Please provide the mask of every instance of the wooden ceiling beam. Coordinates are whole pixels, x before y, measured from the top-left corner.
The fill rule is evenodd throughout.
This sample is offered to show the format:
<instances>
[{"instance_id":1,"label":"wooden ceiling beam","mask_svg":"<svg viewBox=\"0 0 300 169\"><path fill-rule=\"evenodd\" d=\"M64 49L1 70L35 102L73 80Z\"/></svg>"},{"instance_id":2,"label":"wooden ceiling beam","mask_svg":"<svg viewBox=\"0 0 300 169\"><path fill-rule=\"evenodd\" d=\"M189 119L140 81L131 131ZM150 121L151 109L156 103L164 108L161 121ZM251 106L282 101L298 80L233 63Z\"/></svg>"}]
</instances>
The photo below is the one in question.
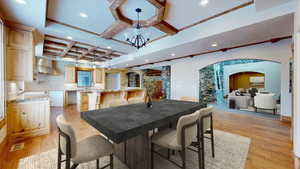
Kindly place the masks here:
<instances>
[{"instance_id":1,"label":"wooden ceiling beam","mask_svg":"<svg viewBox=\"0 0 300 169\"><path fill-rule=\"evenodd\" d=\"M67 44L59 42L52 41L48 40L44 40L44 44L48 45L52 45L62 47L64 48L67 47Z\"/></svg>"},{"instance_id":2,"label":"wooden ceiling beam","mask_svg":"<svg viewBox=\"0 0 300 169\"><path fill-rule=\"evenodd\" d=\"M61 54L60 56L63 57L67 54L76 43L77 42L72 41L68 44L67 45L67 46Z\"/></svg>"},{"instance_id":3,"label":"wooden ceiling beam","mask_svg":"<svg viewBox=\"0 0 300 169\"><path fill-rule=\"evenodd\" d=\"M153 62L142 64L131 66L127 67L130 68L131 68L143 66L147 65L160 63L163 62L168 62L174 60L182 59L187 58L192 58L196 56L199 56L212 53L219 52L226 52L226 51L240 48L252 46L267 43L275 43L280 41L283 40L292 38L292 36L287 36L283 37L273 38L268 40L257 42L246 44L236 46L225 48L219 49L197 53L190 55L189 55L167 59L162 60Z\"/></svg>"},{"instance_id":4,"label":"wooden ceiling beam","mask_svg":"<svg viewBox=\"0 0 300 169\"><path fill-rule=\"evenodd\" d=\"M84 57L88 54L96 50L98 48L96 47L91 47L93 48L89 48L86 52L84 52L78 57L80 58Z\"/></svg>"},{"instance_id":5,"label":"wooden ceiling beam","mask_svg":"<svg viewBox=\"0 0 300 169\"><path fill-rule=\"evenodd\" d=\"M104 51L108 51L112 49L102 48L104 47L102 47L89 44L81 42L76 41L72 41L79 45L87 46L87 48L85 48L86 50L89 46L89 48L96 48ZM45 36L46 40L45 40L53 42L53 40L47 38L49 38L56 39L64 41L66 41L66 43L69 42L71 42L71 40L64 38L53 36L54 35L45 34ZM114 52L120 53L121 55L128 54L117 50L111 50ZM54 42L57 43L62 43L60 42Z\"/></svg>"},{"instance_id":6,"label":"wooden ceiling beam","mask_svg":"<svg viewBox=\"0 0 300 169\"><path fill-rule=\"evenodd\" d=\"M127 28L131 26L132 27L136 25L137 21L136 20L132 20L126 17L122 12L121 7L124 3L127 0L109 0L107 1L111 4L109 8L112 14L116 20L113 24L102 33L101 32L101 37L107 39L111 39L117 34L121 32ZM164 0L163 1L159 0L146 0L150 3L156 8L156 12L154 16L149 19L145 20L141 20L140 23L142 27L150 27L154 26L161 31L171 35L178 33L178 30L174 27L163 20L164 18L165 9L166 5L166 1Z\"/></svg>"},{"instance_id":7,"label":"wooden ceiling beam","mask_svg":"<svg viewBox=\"0 0 300 169\"><path fill-rule=\"evenodd\" d=\"M54 50L60 52L64 51L63 50L63 49L49 46L45 46L44 49L48 50L46 49L50 50Z\"/></svg>"}]
</instances>

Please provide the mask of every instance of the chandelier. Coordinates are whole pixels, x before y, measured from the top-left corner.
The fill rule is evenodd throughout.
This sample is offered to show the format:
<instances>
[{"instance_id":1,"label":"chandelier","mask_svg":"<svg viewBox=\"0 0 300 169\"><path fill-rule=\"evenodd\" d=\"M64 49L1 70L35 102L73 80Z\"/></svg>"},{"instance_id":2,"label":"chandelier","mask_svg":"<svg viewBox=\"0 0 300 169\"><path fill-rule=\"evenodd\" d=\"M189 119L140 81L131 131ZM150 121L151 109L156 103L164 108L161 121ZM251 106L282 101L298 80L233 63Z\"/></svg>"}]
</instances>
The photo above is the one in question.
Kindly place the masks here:
<instances>
[{"instance_id":1,"label":"chandelier","mask_svg":"<svg viewBox=\"0 0 300 169\"><path fill-rule=\"evenodd\" d=\"M137 23L135 27L135 35L133 37L129 38L126 39L127 42L134 47L137 47L135 48L139 49L143 47L146 46L147 43L150 39L149 38L145 39L142 35L140 31L142 27L140 23L139 14L143 11L139 8L136 9L137 15Z\"/></svg>"}]
</instances>

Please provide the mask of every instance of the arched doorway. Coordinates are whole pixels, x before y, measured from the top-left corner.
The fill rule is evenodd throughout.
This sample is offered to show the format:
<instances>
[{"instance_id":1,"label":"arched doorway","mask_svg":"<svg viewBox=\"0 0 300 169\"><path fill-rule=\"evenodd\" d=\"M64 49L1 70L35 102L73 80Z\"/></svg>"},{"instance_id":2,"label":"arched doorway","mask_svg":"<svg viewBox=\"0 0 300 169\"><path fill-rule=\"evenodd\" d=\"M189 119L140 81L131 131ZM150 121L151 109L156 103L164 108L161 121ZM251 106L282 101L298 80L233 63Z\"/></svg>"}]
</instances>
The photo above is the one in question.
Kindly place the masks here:
<instances>
[{"instance_id":1,"label":"arched doorway","mask_svg":"<svg viewBox=\"0 0 300 169\"><path fill-rule=\"evenodd\" d=\"M241 59L236 60L222 61L205 67L199 70L199 99L201 102L208 103L226 104L227 96L233 91L238 89L242 90L246 92L251 88L262 89L259 91L263 91L267 90L271 93L275 93L276 99L280 99L281 93L281 70L282 68L280 63L276 62L261 60Z\"/></svg>"}]
</instances>

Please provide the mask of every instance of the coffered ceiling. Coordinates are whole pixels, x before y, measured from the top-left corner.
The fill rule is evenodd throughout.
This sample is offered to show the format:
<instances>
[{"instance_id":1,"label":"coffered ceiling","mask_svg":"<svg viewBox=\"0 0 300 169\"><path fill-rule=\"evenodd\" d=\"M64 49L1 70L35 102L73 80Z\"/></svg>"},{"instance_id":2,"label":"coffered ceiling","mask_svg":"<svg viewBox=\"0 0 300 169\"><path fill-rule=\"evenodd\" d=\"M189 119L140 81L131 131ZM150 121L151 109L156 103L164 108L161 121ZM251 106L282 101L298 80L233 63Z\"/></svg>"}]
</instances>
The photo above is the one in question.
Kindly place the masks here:
<instances>
[{"instance_id":1,"label":"coffered ceiling","mask_svg":"<svg viewBox=\"0 0 300 169\"><path fill-rule=\"evenodd\" d=\"M128 54L137 53L143 53L130 46L126 41L126 37L131 37L134 33L133 26L136 21L136 14L135 9L140 7L143 11L140 16L143 25L142 34L151 40L147 48L152 46L154 42L159 42L165 39L179 35L200 25L205 25L206 22L211 21L224 16L235 11L243 10L248 7L256 5L256 7L259 11L294 0L273 0L266 3L265 0L208 0L209 3L200 5L203 0L75 0L18 0L26 2L23 4L17 3L17 0L0 0L1 13L5 16L5 19L37 28L39 32L49 36L45 36L43 48L44 53L61 56L66 55L73 57L80 57L88 59L93 56L93 51L99 55L99 59L104 61L108 60L113 61L117 57ZM64 49L60 50L56 48L56 55L54 47L53 42L63 43ZM185 51L191 50L186 48L179 48ZM80 46L82 50L76 51ZM158 57L161 55L156 53Z\"/></svg>"},{"instance_id":2,"label":"coffered ceiling","mask_svg":"<svg viewBox=\"0 0 300 169\"><path fill-rule=\"evenodd\" d=\"M252 0L211 0L207 6L201 6L199 0L191 0L187 1L179 0L171 0L167 1L161 0L101 0L77 1L74 4L74 0L52 0L48 2L47 17L48 21L64 24L68 26L71 26L101 35L114 24L115 24L116 18L113 11L110 7L111 4L118 3L120 13L127 19L134 21L137 19L135 9L137 8L141 8L143 12L141 14L141 20L145 20L150 19L156 15L158 8L153 5L150 1L161 3L165 9L161 18L167 24L177 30L181 30L186 28L206 19L224 12L252 2ZM125 36L133 34L133 30L130 26L126 25L125 26L119 23L116 27L123 27L121 31L112 36L108 36L108 39L111 38L121 41L125 41ZM143 30L144 32L151 40L163 37L167 35L166 31L163 31L154 25L154 27L150 27ZM78 17L80 12L87 14L87 18ZM103 38L106 38L105 34Z\"/></svg>"}]
</instances>

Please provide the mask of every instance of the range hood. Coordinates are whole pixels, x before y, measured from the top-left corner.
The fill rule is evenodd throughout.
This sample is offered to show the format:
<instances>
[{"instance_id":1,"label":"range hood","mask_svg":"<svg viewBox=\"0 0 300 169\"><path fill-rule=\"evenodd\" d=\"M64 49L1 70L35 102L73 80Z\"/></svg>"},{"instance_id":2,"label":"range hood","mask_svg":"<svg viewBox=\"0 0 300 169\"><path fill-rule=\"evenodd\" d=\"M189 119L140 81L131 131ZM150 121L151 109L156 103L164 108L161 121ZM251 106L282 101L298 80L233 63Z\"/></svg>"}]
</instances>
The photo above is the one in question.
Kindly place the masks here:
<instances>
[{"instance_id":1,"label":"range hood","mask_svg":"<svg viewBox=\"0 0 300 169\"><path fill-rule=\"evenodd\" d=\"M38 58L37 61L37 69L38 73L46 74L57 75L60 73L55 69L55 66L54 61L43 58Z\"/></svg>"}]
</instances>

